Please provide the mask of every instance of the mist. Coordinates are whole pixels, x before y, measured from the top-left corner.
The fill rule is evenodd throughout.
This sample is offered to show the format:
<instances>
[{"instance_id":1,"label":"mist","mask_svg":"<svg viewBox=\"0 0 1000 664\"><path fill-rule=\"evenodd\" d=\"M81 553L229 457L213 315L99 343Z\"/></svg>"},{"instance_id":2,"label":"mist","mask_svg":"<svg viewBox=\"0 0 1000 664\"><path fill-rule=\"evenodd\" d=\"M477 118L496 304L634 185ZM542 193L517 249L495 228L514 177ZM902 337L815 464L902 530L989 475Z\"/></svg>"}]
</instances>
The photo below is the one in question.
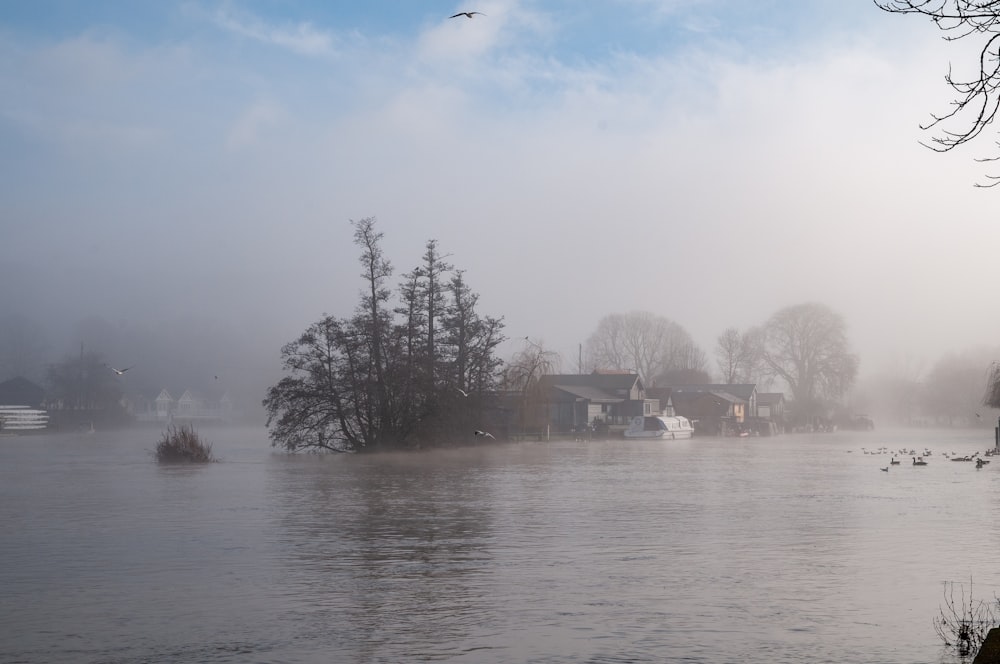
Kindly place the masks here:
<instances>
[{"instance_id":1,"label":"mist","mask_svg":"<svg viewBox=\"0 0 1000 664\"><path fill-rule=\"evenodd\" d=\"M727 0L684 3L622 2L584 8L572 3L487 0L478 4L410 6L378 1L354 9L307 2L285 4L171 3L141 8L110 3L84 10L47 2L0 10L0 311L35 331L34 373L85 345L114 364L136 364L128 387L145 391L226 383L249 407L280 374L279 349L324 313L349 315L361 284L349 220L375 216L397 276L417 265L425 241L435 239L480 297L483 312L504 317L509 337L540 339L573 366L578 348L606 313L646 310L678 322L709 355L724 328L758 325L784 305L820 301L844 316L865 377L917 356L928 367L943 356L994 345L1000 321L987 284L1000 233L991 213L996 192L972 188L986 170L974 149L939 155L918 144L929 137L918 126L952 101L943 79L950 61L961 68L966 46L945 43L932 25L882 13L868 0L755 4L753 12ZM475 20L445 18L459 9L483 11Z\"/></svg>"}]
</instances>

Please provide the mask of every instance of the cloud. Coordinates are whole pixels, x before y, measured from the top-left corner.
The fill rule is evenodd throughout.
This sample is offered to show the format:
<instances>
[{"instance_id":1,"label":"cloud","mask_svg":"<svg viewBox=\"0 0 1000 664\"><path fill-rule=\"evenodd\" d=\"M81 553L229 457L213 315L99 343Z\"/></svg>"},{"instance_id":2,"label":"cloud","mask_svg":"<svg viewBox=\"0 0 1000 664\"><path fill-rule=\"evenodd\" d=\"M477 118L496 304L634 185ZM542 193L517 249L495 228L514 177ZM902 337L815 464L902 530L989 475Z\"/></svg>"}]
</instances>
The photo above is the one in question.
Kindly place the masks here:
<instances>
[{"instance_id":1,"label":"cloud","mask_svg":"<svg viewBox=\"0 0 1000 664\"><path fill-rule=\"evenodd\" d=\"M0 138L6 139L0 212L20 236L66 262L96 260L62 244L67 238L98 247L123 291L104 293L98 307L136 286L158 297L141 300L160 314L225 305L217 315L239 318L263 299L286 337L324 311L349 313L359 286L348 220L377 215L390 260L403 272L413 267L426 240L435 237L479 293L485 313L504 315L510 329L542 339L570 357L604 314L643 308L683 324L707 350L724 327L756 325L782 306L818 299L844 314L863 354L894 345L926 353L996 335L999 315L981 311L991 295L976 281L1000 240L986 197L970 188L980 167L966 155L934 155L919 147L919 122L946 104L948 91L939 82L948 62L935 33L897 23L888 31L875 19L855 32L816 30L809 40L791 36L760 51L734 41L606 43L547 4L494 2L476 6L488 16L408 24L405 30L340 42L317 18L305 23L267 20L226 7L214 14L210 40L193 30L169 42L84 33L49 43L7 40L0 63ZM316 59L280 58L270 49L232 49L245 37ZM178 255L197 287L175 297ZM28 133L52 138L48 153L24 139ZM82 136L93 149L67 161Z\"/></svg>"},{"instance_id":2,"label":"cloud","mask_svg":"<svg viewBox=\"0 0 1000 664\"><path fill-rule=\"evenodd\" d=\"M271 24L262 19L247 12L236 12L231 7L225 6L216 10L212 15L215 24L220 28L257 41L289 50L300 55L313 56L328 56L336 54L336 38L332 33L317 28L307 21L296 23Z\"/></svg>"}]
</instances>

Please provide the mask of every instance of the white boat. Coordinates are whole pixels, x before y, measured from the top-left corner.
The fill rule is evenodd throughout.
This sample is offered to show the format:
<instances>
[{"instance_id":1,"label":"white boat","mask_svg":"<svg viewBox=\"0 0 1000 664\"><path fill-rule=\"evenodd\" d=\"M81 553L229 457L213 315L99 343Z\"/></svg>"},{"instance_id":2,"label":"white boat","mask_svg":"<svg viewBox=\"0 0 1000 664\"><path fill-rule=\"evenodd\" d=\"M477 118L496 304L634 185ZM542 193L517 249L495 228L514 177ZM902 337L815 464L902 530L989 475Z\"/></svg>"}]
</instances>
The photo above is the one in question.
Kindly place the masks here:
<instances>
[{"instance_id":1,"label":"white boat","mask_svg":"<svg viewBox=\"0 0 1000 664\"><path fill-rule=\"evenodd\" d=\"M0 410L0 432L11 433L22 431L36 431L46 429L48 422L48 413L44 410L30 408L26 406L19 406L1 405Z\"/></svg>"},{"instance_id":2,"label":"white boat","mask_svg":"<svg viewBox=\"0 0 1000 664\"><path fill-rule=\"evenodd\" d=\"M686 439L691 438L694 430L692 424L687 418L679 416L637 416L632 418L629 426L623 434L627 438L672 439Z\"/></svg>"}]
</instances>

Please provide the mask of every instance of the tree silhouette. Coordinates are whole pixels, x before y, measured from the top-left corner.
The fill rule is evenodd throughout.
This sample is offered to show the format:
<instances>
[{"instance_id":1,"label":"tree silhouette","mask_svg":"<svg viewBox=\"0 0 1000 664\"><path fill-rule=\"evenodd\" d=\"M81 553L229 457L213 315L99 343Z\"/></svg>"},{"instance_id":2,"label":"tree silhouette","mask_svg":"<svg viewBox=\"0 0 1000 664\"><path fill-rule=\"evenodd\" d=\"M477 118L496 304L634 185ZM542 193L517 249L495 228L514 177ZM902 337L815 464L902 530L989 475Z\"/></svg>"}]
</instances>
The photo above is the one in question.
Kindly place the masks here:
<instances>
[{"instance_id":1,"label":"tree silhouette","mask_svg":"<svg viewBox=\"0 0 1000 664\"><path fill-rule=\"evenodd\" d=\"M1000 107L1000 2L993 0L875 0L875 4L884 11L899 14L917 14L929 19L941 30L946 41L955 41L968 38L981 41L976 72L967 78L956 77L950 67L945 79L955 94L951 110L941 114L931 114L931 121L920 127L926 130L934 129L937 133L924 145L938 152L946 152L977 139L994 120ZM975 183L976 187L993 187L1000 183L1000 176L987 175L987 183ZM1000 158L994 155L977 161L994 161Z\"/></svg>"}]
</instances>

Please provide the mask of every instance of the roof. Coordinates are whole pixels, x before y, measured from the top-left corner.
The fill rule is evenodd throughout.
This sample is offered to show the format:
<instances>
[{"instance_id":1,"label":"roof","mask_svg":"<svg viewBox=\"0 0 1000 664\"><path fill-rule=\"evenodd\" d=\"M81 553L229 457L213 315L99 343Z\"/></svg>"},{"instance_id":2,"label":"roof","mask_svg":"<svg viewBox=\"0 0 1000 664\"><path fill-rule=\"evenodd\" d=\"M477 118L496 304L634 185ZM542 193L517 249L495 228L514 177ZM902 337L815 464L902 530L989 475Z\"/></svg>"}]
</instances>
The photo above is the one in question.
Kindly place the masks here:
<instances>
[{"instance_id":1,"label":"roof","mask_svg":"<svg viewBox=\"0 0 1000 664\"><path fill-rule=\"evenodd\" d=\"M734 403L746 403L741 399L725 393L703 392L693 392L679 393L675 392L672 396L674 407L679 415L698 418L703 416L714 417L722 417L731 412Z\"/></svg>"},{"instance_id":2,"label":"roof","mask_svg":"<svg viewBox=\"0 0 1000 664\"><path fill-rule=\"evenodd\" d=\"M584 386L607 390L630 390L641 380L637 373L609 373L596 371L590 374L559 374L545 375L540 378L540 383L543 387L560 386Z\"/></svg>"},{"instance_id":3,"label":"roof","mask_svg":"<svg viewBox=\"0 0 1000 664\"><path fill-rule=\"evenodd\" d=\"M579 399L587 400L592 402L615 403L619 403L625 400L624 397L613 395L604 390L588 386L575 386L553 385L551 389L555 390Z\"/></svg>"},{"instance_id":4,"label":"roof","mask_svg":"<svg viewBox=\"0 0 1000 664\"><path fill-rule=\"evenodd\" d=\"M778 393L758 393L757 400L759 405L769 405L779 403L784 401L784 394L780 392Z\"/></svg>"},{"instance_id":5,"label":"roof","mask_svg":"<svg viewBox=\"0 0 1000 664\"><path fill-rule=\"evenodd\" d=\"M756 384L707 384L705 385L673 386L673 390L674 394L683 393L723 393L739 397L740 399L749 401L756 391Z\"/></svg>"},{"instance_id":6,"label":"roof","mask_svg":"<svg viewBox=\"0 0 1000 664\"><path fill-rule=\"evenodd\" d=\"M0 404L29 406L34 407L39 406L44 399L45 393L44 389L31 381L21 376L18 376L0 383Z\"/></svg>"},{"instance_id":7,"label":"roof","mask_svg":"<svg viewBox=\"0 0 1000 664\"><path fill-rule=\"evenodd\" d=\"M670 387L650 387L645 390L647 398L655 399L659 399L662 405L667 402L670 398L674 388Z\"/></svg>"},{"instance_id":8,"label":"roof","mask_svg":"<svg viewBox=\"0 0 1000 664\"><path fill-rule=\"evenodd\" d=\"M569 401L584 400L597 403L621 403L628 399L630 391L637 386L641 388L640 375L633 373L609 373L596 371L590 374L555 374L542 376L539 381L540 388L551 394L556 401Z\"/></svg>"},{"instance_id":9,"label":"roof","mask_svg":"<svg viewBox=\"0 0 1000 664\"><path fill-rule=\"evenodd\" d=\"M689 392L673 392L672 399L675 405L684 405L699 401L708 401L709 399L722 406L722 402L735 403L746 403L745 399L726 392L706 391L691 391Z\"/></svg>"}]
</instances>

